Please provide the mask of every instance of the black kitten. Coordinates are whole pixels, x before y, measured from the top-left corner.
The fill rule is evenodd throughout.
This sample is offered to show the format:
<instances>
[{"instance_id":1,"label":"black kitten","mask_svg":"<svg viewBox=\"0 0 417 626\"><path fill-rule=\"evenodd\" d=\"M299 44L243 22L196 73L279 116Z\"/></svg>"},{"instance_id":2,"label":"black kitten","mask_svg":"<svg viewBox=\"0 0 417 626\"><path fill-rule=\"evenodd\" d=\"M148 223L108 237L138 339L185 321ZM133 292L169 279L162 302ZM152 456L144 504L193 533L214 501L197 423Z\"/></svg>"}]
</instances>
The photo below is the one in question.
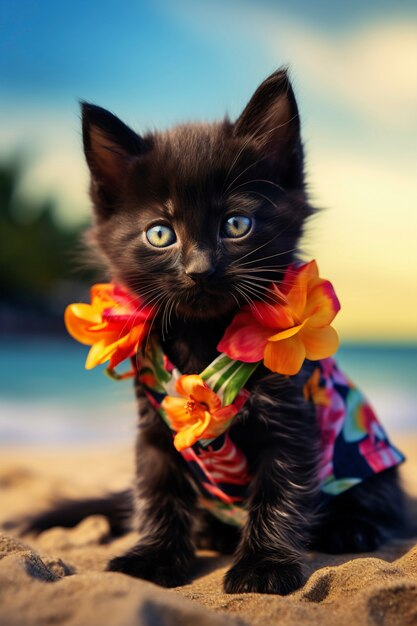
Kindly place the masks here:
<instances>
[{"instance_id":1,"label":"black kitten","mask_svg":"<svg viewBox=\"0 0 417 626\"><path fill-rule=\"evenodd\" d=\"M306 219L313 213L306 197L298 110L286 72L281 69L262 83L237 121L206 125L188 124L169 131L139 136L108 112L95 106L83 103L83 134L86 157L91 171L91 191L97 219L91 235L108 262L110 275L158 309L154 327L169 358L184 374L200 372L217 356L216 346L238 308L251 301L266 299L268 282L280 282L286 267L295 260L297 247ZM328 551L364 551L374 549L402 520L402 496L395 470L387 470L335 499L319 516L318 488L319 438L314 407L305 401L302 390L312 366L307 361L300 374L289 379L259 367L247 385L252 395L233 423L229 436L246 455L253 476L247 501L248 521L240 534L208 517L198 532L212 533L212 543L205 537L203 545L235 550L234 564L224 579L227 592L248 591L287 594L302 584L303 551L312 544ZM192 529L198 516L195 491L185 463L173 446L170 432L148 401L138 381L135 386L139 402L139 424L136 451L136 478L132 501L140 539L134 548L110 562L109 568L171 587L187 582L194 551ZM244 227L239 237L227 237L224 229ZM67 505L67 515L74 522L83 514ZM110 515L119 531L117 506Z\"/></svg>"}]
</instances>

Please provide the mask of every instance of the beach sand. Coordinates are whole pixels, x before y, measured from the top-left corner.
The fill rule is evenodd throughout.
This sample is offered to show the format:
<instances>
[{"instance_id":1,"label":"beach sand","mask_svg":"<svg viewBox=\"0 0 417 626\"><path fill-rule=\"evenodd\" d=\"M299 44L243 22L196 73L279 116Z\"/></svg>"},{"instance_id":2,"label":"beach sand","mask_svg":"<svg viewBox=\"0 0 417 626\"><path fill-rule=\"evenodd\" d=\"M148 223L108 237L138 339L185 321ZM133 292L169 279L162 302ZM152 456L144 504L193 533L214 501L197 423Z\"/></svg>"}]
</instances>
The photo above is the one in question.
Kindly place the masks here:
<instances>
[{"instance_id":1,"label":"beach sand","mask_svg":"<svg viewBox=\"0 0 417 626\"><path fill-rule=\"evenodd\" d=\"M88 518L74 529L53 528L37 537L18 538L17 530L3 523L42 509L56 497L67 496L75 497L98 495L103 492L128 486L133 474L133 457L128 447L86 449L88 448L42 449L36 447L0 448L0 524L4 526L0 541L0 626L38 626L58 624L73 626L195 626L238 624L298 626L359 626L364 625L391 626L417 625L417 539L394 540L374 554L332 556L316 553L308 554L308 579L303 588L286 597L256 594L223 594L222 578L232 559L209 552L200 552L193 573L193 583L173 590L167 590L122 574L103 571L108 560L135 542L134 534L108 542L109 529L105 519L98 516ZM408 457L402 471L406 490L417 499L417 436L393 438Z\"/></svg>"}]
</instances>

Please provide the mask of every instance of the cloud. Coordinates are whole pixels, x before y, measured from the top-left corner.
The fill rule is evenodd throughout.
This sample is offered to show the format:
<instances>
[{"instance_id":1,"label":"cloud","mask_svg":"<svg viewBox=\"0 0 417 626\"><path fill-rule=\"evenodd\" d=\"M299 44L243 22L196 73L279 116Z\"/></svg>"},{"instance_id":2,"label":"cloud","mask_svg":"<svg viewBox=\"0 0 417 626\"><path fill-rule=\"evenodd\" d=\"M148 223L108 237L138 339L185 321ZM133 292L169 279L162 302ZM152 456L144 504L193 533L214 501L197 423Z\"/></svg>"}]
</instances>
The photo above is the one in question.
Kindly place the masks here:
<instances>
[{"instance_id":1,"label":"cloud","mask_svg":"<svg viewBox=\"0 0 417 626\"><path fill-rule=\"evenodd\" d=\"M413 311L417 310L417 291L411 287L417 283L417 253L415 243L417 228L417 186L414 176L414 163L406 160L399 163L397 169L393 169L388 161L376 157L372 160L355 152L324 152L320 147L311 151L309 171L313 202L325 209L314 218L306 236L304 249L309 258L314 257L318 259L322 274L334 282L342 303L342 311L338 319L338 327L343 338L375 339L384 337L390 339L417 339L417 325Z\"/></svg>"},{"instance_id":2,"label":"cloud","mask_svg":"<svg viewBox=\"0 0 417 626\"><path fill-rule=\"evenodd\" d=\"M417 23L400 21L394 22L381 21L337 35L319 33L302 25L277 20L261 27L267 31L264 43L272 55L284 54L302 77L315 91L345 107L349 107L372 123L376 122L393 129L405 129L416 126L417 92Z\"/></svg>"},{"instance_id":3,"label":"cloud","mask_svg":"<svg viewBox=\"0 0 417 626\"><path fill-rule=\"evenodd\" d=\"M305 23L297 17L291 16L290 9L284 10L241 2L221 3L215 0L209 3L197 3L186 0L179 0L175 5L175 17L217 42L221 36L226 50L231 41L239 45L246 41L246 45L252 47L256 55L262 49L270 67L272 60L276 60L276 64L289 63L297 82L301 84L303 93L307 93L307 85L312 95L349 110L362 117L370 124L381 124L388 128L406 130L411 126L416 128L417 88L417 22L414 17L392 19L382 15L376 20L353 24L330 31L319 28L312 23Z\"/></svg>"}]
</instances>

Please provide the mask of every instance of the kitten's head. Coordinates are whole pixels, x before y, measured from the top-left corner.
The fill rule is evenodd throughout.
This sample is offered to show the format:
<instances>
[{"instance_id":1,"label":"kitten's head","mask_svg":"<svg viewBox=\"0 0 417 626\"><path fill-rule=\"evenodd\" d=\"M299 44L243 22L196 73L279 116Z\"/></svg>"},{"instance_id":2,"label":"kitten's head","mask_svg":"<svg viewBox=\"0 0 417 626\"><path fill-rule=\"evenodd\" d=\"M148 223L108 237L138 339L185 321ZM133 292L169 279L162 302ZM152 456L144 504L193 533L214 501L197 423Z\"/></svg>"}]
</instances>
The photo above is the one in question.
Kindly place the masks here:
<instances>
[{"instance_id":1,"label":"kitten's head","mask_svg":"<svg viewBox=\"0 0 417 626\"><path fill-rule=\"evenodd\" d=\"M95 210L94 238L108 261L112 277L149 302L190 317L211 317L228 313L249 301L269 298L267 287L272 280L279 281L285 268L293 259L304 222L311 212L304 192L303 159L297 105L286 72L280 69L261 84L238 119L233 123L226 119L220 123L182 125L166 131L139 136L109 112L90 104L82 104L84 149L91 174L91 193Z\"/></svg>"}]
</instances>

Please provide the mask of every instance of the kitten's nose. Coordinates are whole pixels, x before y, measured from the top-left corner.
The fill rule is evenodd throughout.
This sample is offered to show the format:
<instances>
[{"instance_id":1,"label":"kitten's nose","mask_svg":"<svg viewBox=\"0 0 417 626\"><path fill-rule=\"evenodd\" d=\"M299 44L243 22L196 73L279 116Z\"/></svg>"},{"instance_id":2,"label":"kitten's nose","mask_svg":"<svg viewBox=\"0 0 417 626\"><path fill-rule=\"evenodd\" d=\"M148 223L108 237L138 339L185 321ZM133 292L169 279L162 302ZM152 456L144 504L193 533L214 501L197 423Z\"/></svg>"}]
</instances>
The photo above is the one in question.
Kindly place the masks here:
<instances>
[{"instance_id":1,"label":"kitten's nose","mask_svg":"<svg viewBox=\"0 0 417 626\"><path fill-rule=\"evenodd\" d=\"M195 283L200 282L204 280L214 273L215 269L214 264L212 258L210 254L206 252L199 251L192 255L187 264L185 268L185 272Z\"/></svg>"},{"instance_id":2,"label":"kitten's nose","mask_svg":"<svg viewBox=\"0 0 417 626\"><path fill-rule=\"evenodd\" d=\"M186 274L195 282L201 282L205 279L207 278L214 273L214 269L213 268L209 268L203 271L199 270L200 271L186 271Z\"/></svg>"}]
</instances>

